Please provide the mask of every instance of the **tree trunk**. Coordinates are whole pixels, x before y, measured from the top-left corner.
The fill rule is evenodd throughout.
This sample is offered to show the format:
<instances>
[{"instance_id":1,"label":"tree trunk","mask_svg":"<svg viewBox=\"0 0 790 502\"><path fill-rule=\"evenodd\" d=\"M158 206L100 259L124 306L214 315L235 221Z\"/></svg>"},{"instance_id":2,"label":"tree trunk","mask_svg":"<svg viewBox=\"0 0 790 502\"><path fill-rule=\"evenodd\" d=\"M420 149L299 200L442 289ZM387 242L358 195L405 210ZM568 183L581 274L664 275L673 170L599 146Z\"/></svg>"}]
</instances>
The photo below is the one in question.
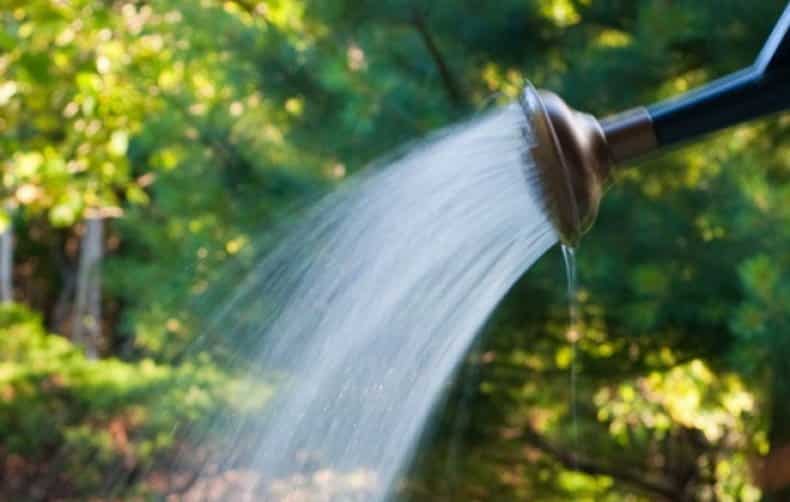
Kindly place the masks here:
<instances>
[{"instance_id":1,"label":"tree trunk","mask_svg":"<svg viewBox=\"0 0 790 502\"><path fill-rule=\"evenodd\" d=\"M769 455L764 459L762 467L758 473L758 482L764 490L763 502L782 502L790 500L790 379L790 351L783 343L774 348L772 370L773 385L771 390L772 396L769 437L771 448Z\"/></svg>"},{"instance_id":2,"label":"tree trunk","mask_svg":"<svg viewBox=\"0 0 790 502\"><path fill-rule=\"evenodd\" d=\"M13 285L12 281L13 267L13 227L11 222L0 232L0 303L7 303L13 301Z\"/></svg>"},{"instance_id":3,"label":"tree trunk","mask_svg":"<svg viewBox=\"0 0 790 502\"><path fill-rule=\"evenodd\" d=\"M94 359L98 357L101 334L101 298L100 265L103 254L103 221L101 215L86 216L84 232L81 241L79 266L77 274L76 297L76 302L73 321L73 343L83 346L88 358Z\"/></svg>"}]
</instances>

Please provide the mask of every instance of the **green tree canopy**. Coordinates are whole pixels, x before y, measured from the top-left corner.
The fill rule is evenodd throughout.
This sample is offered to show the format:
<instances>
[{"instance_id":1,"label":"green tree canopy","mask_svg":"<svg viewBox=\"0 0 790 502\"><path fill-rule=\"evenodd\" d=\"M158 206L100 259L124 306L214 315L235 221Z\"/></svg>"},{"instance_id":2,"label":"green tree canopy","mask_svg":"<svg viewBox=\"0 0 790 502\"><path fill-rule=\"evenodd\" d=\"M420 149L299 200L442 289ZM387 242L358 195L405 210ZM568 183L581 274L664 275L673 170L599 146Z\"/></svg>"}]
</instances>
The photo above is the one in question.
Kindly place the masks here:
<instances>
[{"instance_id":1,"label":"green tree canopy","mask_svg":"<svg viewBox=\"0 0 790 502\"><path fill-rule=\"evenodd\" d=\"M171 0L0 0L0 162L2 178L0 229L15 229L14 294L21 306L6 306L0 315L1 496L8 498L55 497L80 499L114 490L117 497L160 495L187 489L167 467L172 456L191 457L202 445L186 445L173 426L230 405L222 391L237 379L227 368L219 345L194 360L183 350L201 334L213 309L282 232L287 232L296 210L396 146L518 95L526 79L559 93L574 107L602 115L678 94L751 63L785 3L781 1L545 0L481 2L389 0L245 0L182 2ZM552 252L513 289L466 363L404 486L403 496L421 500L756 500L763 496L781 500L790 481L782 472L790 433L790 254L790 137L787 117L778 116L729 130L619 172L602 205L598 222L578 249L582 320L576 354L576 387L569 386L572 359L563 274L558 254ZM90 363L66 340L84 218L93 210L112 216L104 237L101 361Z\"/></svg>"}]
</instances>

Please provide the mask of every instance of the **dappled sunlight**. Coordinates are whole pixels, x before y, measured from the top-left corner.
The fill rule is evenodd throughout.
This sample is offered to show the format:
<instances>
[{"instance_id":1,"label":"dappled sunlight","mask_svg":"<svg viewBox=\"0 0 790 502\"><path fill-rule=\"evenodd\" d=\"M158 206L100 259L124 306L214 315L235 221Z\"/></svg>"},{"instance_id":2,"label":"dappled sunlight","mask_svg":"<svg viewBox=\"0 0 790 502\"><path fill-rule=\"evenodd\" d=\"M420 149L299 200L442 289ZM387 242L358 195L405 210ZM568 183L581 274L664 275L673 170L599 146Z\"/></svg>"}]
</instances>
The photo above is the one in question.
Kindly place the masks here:
<instances>
[{"instance_id":1,"label":"dappled sunlight","mask_svg":"<svg viewBox=\"0 0 790 502\"><path fill-rule=\"evenodd\" d=\"M786 1L704 2L561 0L478 2L364 2L285 0L4 0L0 19L0 500L262 500L276 502L369 501L387 491L411 501L735 501L786 500L790 482L790 119L786 114L740 125L615 171L602 200L599 219L578 247L578 321L570 320L560 254L551 250L520 282L500 265L481 271L501 240L481 238L486 215L513 210L499 231L505 240L530 229L529 211L517 210L525 176L501 178L469 168L470 157L501 167L517 160L489 142L470 152L456 146L438 182L426 182L439 162L425 162L410 186L401 175L336 219L339 224L362 220L357 236L333 247L325 291L307 269L292 273L306 281L289 316L305 328L284 357L256 358L289 332L281 327L263 332L263 320L290 305L274 286L286 263L273 263L265 281L261 258L294 232L304 208L330 190L349 190L371 162L373 170L404 157L414 139L519 98L527 79L598 117L686 92L751 63ZM337 463L338 452L366 451L374 458L382 441L389 443L391 471L366 461ZM287 442L263 452L261 437L286 438L300 427L325 449ZM374 265L387 257L403 267L434 263L437 274L423 284L398 267ZM285 262L324 249L325 237L293 243ZM362 446L346 439L365 430L362 421L340 419L367 410L374 419ZM313 411L267 421L290 399ZM424 350L453 346L453 361L430 359ZM336 327L331 343L309 345L328 325ZM260 459L300 467L265 470ZM350 285L362 276L372 285L361 293ZM406 434L372 434L388 423ZM408 189L410 203L397 205L395 196ZM451 240L467 262L445 251ZM509 248L516 265L529 253ZM375 346L389 349L372 358L362 357ZM329 368L354 379L327 379ZM377 318L380 305L400 305ZM417 377L442 373L429 384ZM467 190L442 198L462 184Z\"/></svg>"}]
</instances>

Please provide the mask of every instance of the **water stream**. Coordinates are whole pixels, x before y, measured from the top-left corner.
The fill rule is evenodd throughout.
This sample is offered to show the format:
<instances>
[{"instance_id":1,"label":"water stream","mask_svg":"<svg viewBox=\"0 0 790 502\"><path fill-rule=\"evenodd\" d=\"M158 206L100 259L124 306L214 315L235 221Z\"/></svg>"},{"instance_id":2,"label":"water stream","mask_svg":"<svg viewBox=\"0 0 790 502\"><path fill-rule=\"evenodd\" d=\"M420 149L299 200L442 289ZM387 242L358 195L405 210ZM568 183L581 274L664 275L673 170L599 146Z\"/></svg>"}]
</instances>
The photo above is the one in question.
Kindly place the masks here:
<instances>
[{"instance_id":1,"label":"water stream","mask_svg":"<svg viewBox=\"0 0 790 502\"><path fill-rule=\"evenodd\" d=\"M567 294L569 309L569 325L567 335L568 340L571 345L570 386L570 400L569 405L571 412L571 434L574 451L578 451L578 420L577 387L577 343L581 335L580 314L578 299L578 284L575 249L565 244L561 245L566 274Z\"/></svg>"},{"instance_id":2,"label":"water stream","mask_svg":"<svg viewBox=\"0 0 790 502\"><path fill-rule=\"evenodd\" d=\"M279 247L254 270L212 322L212 329L219 330L238 363L254 380L272 385L274 392L263 413L246 415L222 414L213 421L209 435L222 438L222 446L206 461L202 477L193 487L206 499L295 500L383 500L395 493L399 476L407 465L433 407L486 319L514 282L558 239L544 211L538 178L529 153L533 141L520 105L512 104L442 132L371 169L320 203ZM214 482L218 476L236 481L223 493ZM246 390L253 401L261 391L251 387Z\"/></svg>"}]
</instances>

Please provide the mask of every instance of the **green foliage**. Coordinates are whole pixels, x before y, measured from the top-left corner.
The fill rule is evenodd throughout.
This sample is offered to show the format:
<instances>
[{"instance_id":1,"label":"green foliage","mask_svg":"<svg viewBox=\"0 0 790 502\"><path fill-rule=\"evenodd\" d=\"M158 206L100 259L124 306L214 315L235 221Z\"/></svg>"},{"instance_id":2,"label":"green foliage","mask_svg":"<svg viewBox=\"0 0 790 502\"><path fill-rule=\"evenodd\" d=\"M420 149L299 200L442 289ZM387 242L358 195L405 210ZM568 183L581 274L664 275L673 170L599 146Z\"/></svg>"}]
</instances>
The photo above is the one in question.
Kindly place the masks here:
<instances>
[{"instance_id":1,"label":"green foliage","mask_svg":"<svg viewBox=\"0 0 790 502\"><path fill-rule=\"evenodd\" d=\"M64 470L62 476L72 494L96 492L110 473L150 467L179 441L178 425L190 423L193 427L221 407L236 406L231 400L233 382L209 365L162 366L146 359L131 363L112 358L95 361L87 360L81 350L62 337L46 333L39 317L23 307L8 305L0 307L0 420L0 434L3 438L3 454L12 457L24 456L26 462L36 462L53 469Z\"/></svg>"},{"instance_id":2,"label":"green foliage","mask_svg":"<svg viewBox=\"0 0 790 502\"><path fill-rule=\"evenodd\" d=\"M15 227L17 297L40 312L5 306L0 312L0 432L8 482L0 496L28 498L43 486L61 485L64 498L100 493L119 483L106 474L122 472L133 495L155 486L139 472L159 472L157 462L180 447L179 426L209 420L216 407L242 405L231 390L244 387L223 365L221 346L190 358L184 352L204 333L214 311L304 204L391 148L520 92L524 79L559 92L575 107L601 114L671 96L750 63L785 3L781 1L503 0L483 7L477 2L389 0L88 1L0 0L0 228ZM760 478L748 468L790 441L790 179L788 119L779 117L739 127L621 172L603 202L599 220L579 249L581 335L573 361L560 260L550 253L512 292L467 362L404 491L418 500L756 500ZM96 209L112 209L103 269L105 358L92 363L54 330L74 270L80 218ZM571 366L578 370L576 389L569 388ZM270 390L261 382L255 392L264 401Z\"/></svg>"}]
</instances>

